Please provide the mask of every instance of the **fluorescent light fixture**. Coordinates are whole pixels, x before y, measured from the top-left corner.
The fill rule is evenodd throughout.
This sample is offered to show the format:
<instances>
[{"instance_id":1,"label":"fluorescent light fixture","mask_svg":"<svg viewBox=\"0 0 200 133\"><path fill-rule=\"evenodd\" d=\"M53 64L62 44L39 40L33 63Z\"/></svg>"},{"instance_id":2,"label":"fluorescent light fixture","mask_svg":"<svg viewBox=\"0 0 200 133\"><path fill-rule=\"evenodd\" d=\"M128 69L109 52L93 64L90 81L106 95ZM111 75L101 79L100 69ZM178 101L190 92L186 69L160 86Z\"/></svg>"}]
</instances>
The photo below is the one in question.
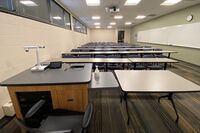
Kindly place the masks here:
<instances>
[{"instance_id":1,"label":"fluorescent light fixture","mask_svg":"<svg viewBox=\"0 0 200 133\"><path fill-rule=\"evenodd\" d=\"M93 24L96 25L96 26L101 24L97 22Z\"/></svg>"},{"instance_id":2,"label":"fluorescent light fixture","mask_svg":"<svg viewBox=\"0 0 200 133\"><path fill-rule=\"evenodd\" d=\"M99 6L100 4L100 0L86 0L86 4L89 6Z\"/></svg>"},{"instance_id":3,"label":"fluorescent light fixture","mask_svg":"<svg viewBox=\"0 0 200 133\"><path fill-rule=\"evenodd\" d=\"M123 17L124 16L117 15L113 17L115 18L113 19L122 19Z\"/></svg>"},{"instance_id":4,"label":"fluorescent light fixture","mask_svg":"<svg viewBox=\"0 0 200 133\"><path fill-rule=\"evenodd\" d=\"M135 18L138 19L143 19L147 17L143 15L139 15Z\"/></svg>"},{"instance_id":5,"label":"fluorescent light fixture","mask_svg":"<svg viewBox=\"0 0 200 133\"><path fill-rule=\"evenodd\" d=\"M92 19L97 20L98 20L102 17L98 16L92 16Z\"/></svg>"},{"instance_id":6,"label":"fluorescent light fixture","mask_svg":"<svg viewBox=\"0 0 200 133\"><path fill-rule=\"evenodd\" d=\"M128 6L134 6L138 4L141 0L126 0L125 4L123 5Z\"/></svg>"},{"instance_id":7,"label":"fluorescent light fixture","mask_svg":"<svg viewBox=\"0 0 200 133\"><path fill-rule=\"evenodd\" d=\"M125 25L131 25L133 23L131 22L125 22Z\"/></svg>"},{"instance_id":8,"label":"fluorescent light fixture","mask_svg":"<svg viewBox=\"0 0 200 133\"><path fill-rule=\"evenodd\" d=\"M30 0L20 0L20 3L27 6L38 6L36 3Z\"/></svg>"},{"instance_id":9,"label":"fluorescent light fixture","mask_svg":"<svg viewBox=\"0 0 200 133\"><path fill-rule=\"evenodd\" d=\"M107 26L107 28L112 28L112 26Z\"/></svg>"},{"instance_id":10,"label":"fluorescent light fixture","mask_svg":"<svg viewBox=\"0 0 200 133\"><path fill-rule=\"evenodd\" d=\"M96 26L95 28L100 28L100 26Z\"/></svg>"},{"instance_id":11,"label":"fluorescent light fixture","mask_svg":"<svg viewBox=\"0 0 200 133\"><path fill-rule=\"evenodd\" d=\"M159 5L164 6L169 6L174 5L182 1L183 0L165 0L164 2Z\"/></svg>"},{"instance_id":12,"label":"fluorescent light fixture","mask_svg":"<svg viewBox=\"0 0 200 133\"><path fill-rule=\"evenodd\" d=\"M116 23L114 22L110 22L110 25L116 25Z\"/></svg>"},{"instance_id":13,"label":"fluorescent light fixture","mask_svg":"<svg viewBox=\"0 0 200 133\"><path fill-rule=\"evenodd\" d=\"M51 17L56 20L60 20L63 19L59 16L53 16L55 17Z\"/></svg>"},{"instance_id":14,"label":"fluorescent light fixture","mask_svg":"<svg viewBox=\"0 0 200 133\"><path fill-rule=\"evenodd\" d=\"M78 29L82 28L80 26L76 26L77 30Z\"/></svg>"}]
</instances>

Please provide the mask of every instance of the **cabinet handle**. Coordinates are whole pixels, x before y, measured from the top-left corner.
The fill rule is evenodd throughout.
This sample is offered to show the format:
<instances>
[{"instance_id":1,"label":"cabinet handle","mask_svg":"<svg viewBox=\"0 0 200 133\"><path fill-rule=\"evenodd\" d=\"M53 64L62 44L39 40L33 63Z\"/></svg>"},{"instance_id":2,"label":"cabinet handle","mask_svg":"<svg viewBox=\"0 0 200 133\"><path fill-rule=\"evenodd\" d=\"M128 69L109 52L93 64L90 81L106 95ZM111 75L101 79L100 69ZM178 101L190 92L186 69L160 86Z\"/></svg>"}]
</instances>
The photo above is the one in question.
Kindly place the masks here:
<instances>
[{"instance_id":1,"label":"cabinet handle","mask_svg":"<svg viewBox=\"0 0 200 133\"><path fill-rule=\"evenodd\" d=\"M71 98L72 99L68 99L66 100L70 102L75 100Z\"/></svg>"}]
</instances>

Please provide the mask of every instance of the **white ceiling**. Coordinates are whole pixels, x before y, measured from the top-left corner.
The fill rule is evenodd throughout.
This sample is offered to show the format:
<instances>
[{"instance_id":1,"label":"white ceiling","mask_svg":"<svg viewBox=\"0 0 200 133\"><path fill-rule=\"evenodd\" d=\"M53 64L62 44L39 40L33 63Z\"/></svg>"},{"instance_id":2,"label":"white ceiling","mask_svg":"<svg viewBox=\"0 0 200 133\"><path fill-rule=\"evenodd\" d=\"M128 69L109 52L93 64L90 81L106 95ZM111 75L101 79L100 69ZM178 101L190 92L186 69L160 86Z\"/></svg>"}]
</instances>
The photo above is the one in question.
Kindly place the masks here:
<instances>
[{"instance_id":1,"label":"white ceiling","mask_svg":"<svg viewBox=\"0 0 200 133\"><path fill-rule=\"evenodd\" d=\"M181 2L175 5L171 6L160 6L160 4L165 0L143 0L136 6L124 6L124 4L126 0L101 0L101 5L96 7L88 6L86 5L86 1L84 0L56 0L59 2L68 9L89 27L94 29L94 22L100 22L101 24L101 28L105 28L110 24L108 23L113 22L113 21L117 23L116 26L112 26L115 27L128 27L123 24L127 21L131 21L133 23L131 26L144 22L149 20L178 10L184 8L200 3L200 0L184 0ZM121 20L114 20L112 16L114 16L111 14L106 12L105 8L110 6L116 6L120 8L120 12L117 14L123 15L124 18ZM148 17L142 20L137 20L134 18L138 15L145 15L147 16L151 14L156 14L156 16L152 17ZM101 20L92 20L91 16L95 16L93 15L97 15L101 16Z\"/></svg>"}]
</instances>

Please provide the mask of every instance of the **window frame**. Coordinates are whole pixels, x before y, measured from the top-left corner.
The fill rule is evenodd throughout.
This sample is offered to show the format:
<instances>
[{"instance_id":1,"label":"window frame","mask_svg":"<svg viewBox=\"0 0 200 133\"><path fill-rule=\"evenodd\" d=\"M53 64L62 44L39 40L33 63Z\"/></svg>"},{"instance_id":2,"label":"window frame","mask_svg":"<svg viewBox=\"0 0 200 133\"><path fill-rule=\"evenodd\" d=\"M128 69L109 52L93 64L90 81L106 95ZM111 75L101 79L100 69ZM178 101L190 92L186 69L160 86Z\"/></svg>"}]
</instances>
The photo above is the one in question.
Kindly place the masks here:
<instances>
[{"instance_id":1,"label":"window frame","mask_svg":"<svg viewBox=\"0 0 200 133\"><path fill-rule=\"evenodd\" d=\"M47 0L48 14L49 20L40 19L40 18L33 17L26 15L20 14L19 9L19 1L17 0L12 0L15 2L16 8L16 9L12 11L4 8L0 8L0 12L1 12L14 15L20 17L21 17L32 20L47 24L53 26L54 26L68 30L72 30L72 26L69 27L71 28L66 28L65 24L64 26L62 26L52 23L51 18L52 17L51 13L50 4L50 0ZM65 22L65 18L64 20L65 15L64 15L65 13L69 14L69 21L71 26L72 24L71 17L72 17L74 16L59 4L56 1L52 0L53 1L63 10L63 14L64 24Z\"/></svg>"},{"instance_id":2,"label":"window frame","mask_svg":"<svg viewBox=\"0 0 200 133\"><path fill-rule=\"evenodd\" d=\"M80 33L87 34L87 25L86 27L83 23L73 16L73 30L76 32ZM83 32L75 30L76 22L77 21L81 26L85 27L85 32ZM75 23L74 21L75 19Z\"/></svg>"}]
</instances>

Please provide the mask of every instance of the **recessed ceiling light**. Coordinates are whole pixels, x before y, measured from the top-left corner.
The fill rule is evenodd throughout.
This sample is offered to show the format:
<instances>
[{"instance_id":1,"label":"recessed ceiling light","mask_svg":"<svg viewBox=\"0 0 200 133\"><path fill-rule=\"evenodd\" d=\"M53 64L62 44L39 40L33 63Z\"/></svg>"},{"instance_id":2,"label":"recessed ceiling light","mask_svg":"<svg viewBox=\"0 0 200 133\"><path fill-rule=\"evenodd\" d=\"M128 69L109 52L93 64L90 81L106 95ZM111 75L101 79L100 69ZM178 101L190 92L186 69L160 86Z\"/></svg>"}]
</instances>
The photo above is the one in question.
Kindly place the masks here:
<instances>
[{"instance_id":1,"label":"recessed ceiling light","mask_svg":"<svg viewBox=\"0 0 200 133\"><path fill-rule=\"evenodd\" d=\"M101 24L97 22L95 23L93 24L95 25L99 25Z\"/></svg>"},{"instance_id":2,"label":"recessed ceiling light","mask_svg":"<svg viewBox=\"0 0 200 133\"><path fill-rule=\"evenodd\" d=\"M100 0L86 0L86 4L89 6L99 6L100 4Z\"/></svg>"},{"instance_id":3,"label":"recessed ceiling light","mask_svg":"<svg viewBox=\"0 0 200 133\"><path fill-rule=\"evenodd\" d=\"M128 6L133 6L138 4L141 0L126 0L125 4L123 5Z\"/></svg>"},{"instance_id":4,"label":"recessed ceiling light","mask_svg":"<svg viewBox=\"0 0 200 133\"><path fill-rule=\"evenodd\" d=\"M164 2L159 5L164 6L169 6L174 5L182 1L183 0L165 0Z\"/></svg>"},{"instance_id":5,"label":"recessed ceiling light","mask_svg":"<svg viewBox=\"0 0 200 133\"><path fill-rule=\"evenodd\" d=\"M107 26L107 28L112 28L112 26Z\"/></svg>"},{"instance_id":6,"label":"recessed ceiling light","mask_svg":"<svg viewBox=\"0 0 200 133\"><path fill-rule=\"evenodd\" d=\"M53 16L55 17L51 17L56 20L60 20L63 19L59 16Z\"/></svg>"},{"instance_id":7,"label":"recessed ceiling light","mask_svg":"<svg viewBox=\"0 0 200 133\"><path fill-rule=\"evenodd\" d=\"M114 22L110 22L110 25L116 25L116 23Z\"/></svg>"},{"instance_id":8,"label":"recessed ceiling light","mask_svg":"<svg viewBox=\"0 0 200 133\"><path fill-rule=\"evenodd\" d=\"M135 18L138 19L143 19L147 17L143 15L139 15Z\"/></svg>"},{"instance_id":9,"label":"recessed ceiling light","mask_svg":"<svg viewBox=\"0 0 200 133\"><path fill-rule=\"evenodd\" d=\"M115 18L113 19L122 19L123 17L124 16L117 15L113 17Z\"/></svg>"},{"instance_id":10,"label":"recessed ceiling light","mask_svg":"<svg viewBox=\"0 0 200 133\"><path fill-rule=\"evenodd\" d=\"M100 28L100 26L96 26L95 28Z\"/></svg>"},{"instance_id":11,"label":"recessed ceiling light","mask_svg":"<svg viewBox=\"0 0 200 133\"><path fill-rule=\"evenodd\" d=\"M133 23L131 22L125 22L125 25L131 25Z\"/></svg>"},{"instance_id":12,"label":"recessed ceiling light","mask_svg":"<svg viewBox=\"0 0 200 133\"><path fill-rule=\"evenodd\" d=\"M98 20L102 17L98 16L92 16L92 19L97 20Z\"/></svg>"},{"instance_id":13,"label":"recessed ceiling light","mask_svg":"<svg viewBox=\"0 0 200 133\"><path fill-rule=\"evenodd\" d=\"M30 0L20 0L20 3L27 6L38 6L36 3Z\"/></svg>"}]
</instances>

